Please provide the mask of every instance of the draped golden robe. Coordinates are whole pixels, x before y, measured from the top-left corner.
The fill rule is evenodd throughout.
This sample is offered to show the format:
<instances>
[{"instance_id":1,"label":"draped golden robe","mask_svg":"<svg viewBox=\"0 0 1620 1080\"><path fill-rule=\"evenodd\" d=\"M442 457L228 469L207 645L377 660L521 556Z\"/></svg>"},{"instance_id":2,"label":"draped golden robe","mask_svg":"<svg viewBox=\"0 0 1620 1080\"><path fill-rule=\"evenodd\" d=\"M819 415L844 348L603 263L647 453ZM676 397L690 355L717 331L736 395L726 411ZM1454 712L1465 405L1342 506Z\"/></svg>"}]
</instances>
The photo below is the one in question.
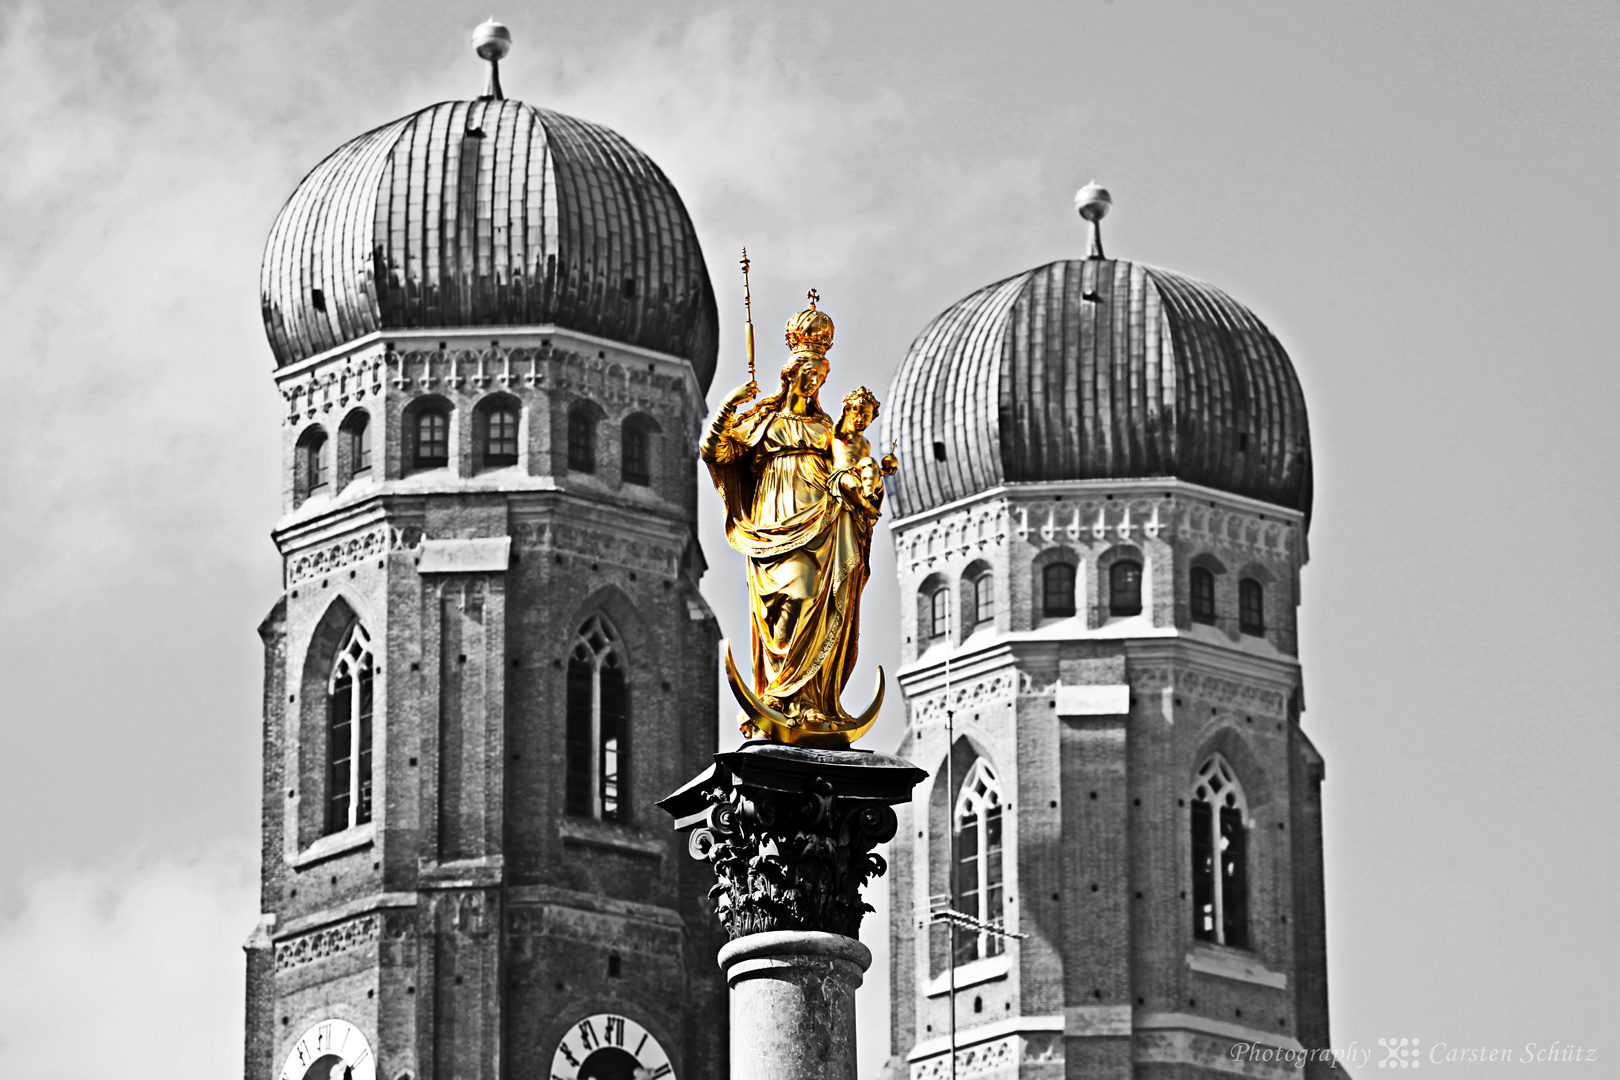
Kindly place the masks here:
<instances>
[{"instance_id":1,"label":"draped golden robe","mask_svg":"<svg viewBox=\"0 0 1620 1080\"><path fill-rule=\"evenodd\" d=\"M756 411L733 423L729 410L721 410L703 441L702 453L726 508L726 532L729 543L748 559L754 688L761 698L794 720L834 721L847 718L838 701L857 661L860 596L867 579L872 522L865 512L839 496L832 469L833 421L823 413L801 416L778 410ZM777 616L782 600L802 600L798 616L786 636L780 636Z\"/></svg>"}]
</instances>

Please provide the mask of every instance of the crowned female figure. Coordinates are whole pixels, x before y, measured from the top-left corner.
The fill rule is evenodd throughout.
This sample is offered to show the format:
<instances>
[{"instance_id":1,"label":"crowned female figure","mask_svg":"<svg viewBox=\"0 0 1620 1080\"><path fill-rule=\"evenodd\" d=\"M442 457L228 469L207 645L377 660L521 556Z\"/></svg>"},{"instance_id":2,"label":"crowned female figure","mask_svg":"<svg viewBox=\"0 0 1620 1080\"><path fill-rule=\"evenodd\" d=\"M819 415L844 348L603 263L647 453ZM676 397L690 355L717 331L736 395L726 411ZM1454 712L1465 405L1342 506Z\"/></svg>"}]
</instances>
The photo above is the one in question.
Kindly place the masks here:
<instances>
[{"instance_id":1,"label":"crowned female figure","mask_svg":"<svg viewBox=\"0 0 1620 1080\"><path fill-rule=\"evenodd\" d=\"M838 699L856 663L860 593L867 579L871 529L883 493L868 456L864 469L857 459L835 460L835 448L847 442L846 429L857 438L876 411L876 400L863 387L858 405L837 423L820 407L818 393L826 379L834 328L831 318L816 309L813 291L809 308L790 318L785 332L792 359L782 368L780 390L738 417L736 409L759 393L752 380L727 395L699 446L725 506L727 539L748 560L754 695L767 717L747 716L745 723L780 741L835 744L864 731L871 718L858 722L843 712Z\"/></svg>"}]
</instances>

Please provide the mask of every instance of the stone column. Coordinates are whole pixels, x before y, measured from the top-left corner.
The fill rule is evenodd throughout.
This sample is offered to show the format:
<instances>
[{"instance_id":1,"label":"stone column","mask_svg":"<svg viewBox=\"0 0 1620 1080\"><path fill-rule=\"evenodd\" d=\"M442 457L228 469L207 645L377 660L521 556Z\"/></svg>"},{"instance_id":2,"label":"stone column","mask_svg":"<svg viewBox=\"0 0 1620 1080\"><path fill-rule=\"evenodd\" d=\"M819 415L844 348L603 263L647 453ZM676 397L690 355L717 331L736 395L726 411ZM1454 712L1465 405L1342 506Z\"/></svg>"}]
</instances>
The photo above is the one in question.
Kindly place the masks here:
<instances>
[{"instance_id":1,"label":"stone column","mask_svg":"<svg viewBox=\"0 0 1620 1080\"><path fill-rule=\"evenodd\" d=\"M735 1080L856 1080L855 995L872 955L858 940L860 921L869 907L860 896L862 886L887 868L872 848L894 837L897 823L893 805L905 802L926 772L896 757L859 750L823 750L751 741L732 753L717 754L715 764L659 804L674 817L677 830L689 832L689 854L712 865L717 881L710 893L731 940L718 954L730 988L731 1077Z\"/></svg>"}]
</instances>

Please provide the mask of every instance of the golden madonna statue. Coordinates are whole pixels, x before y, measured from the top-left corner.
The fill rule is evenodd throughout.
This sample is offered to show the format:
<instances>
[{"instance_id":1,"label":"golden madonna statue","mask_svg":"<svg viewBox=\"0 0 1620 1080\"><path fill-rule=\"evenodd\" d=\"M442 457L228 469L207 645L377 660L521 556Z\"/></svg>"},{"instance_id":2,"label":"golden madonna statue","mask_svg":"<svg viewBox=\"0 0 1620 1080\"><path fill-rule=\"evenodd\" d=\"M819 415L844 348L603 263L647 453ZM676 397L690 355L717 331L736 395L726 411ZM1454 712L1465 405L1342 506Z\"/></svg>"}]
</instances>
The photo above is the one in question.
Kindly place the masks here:
<instances>
[{"instance_id":1,"label":"golden madonna statue","mask_svg":"<svg viewBox=\"0 0 1620 1080\"><path fill-rule=\"evenodd\" d=\"M857 717L844 713L839 699L857 660L860 596L868 579L871 537L884 497L883 477L896 471L892 454L875 461L865 431L877 414L880 403L865 386L846 395L836 421L821 408L818 395L826 379L834 326L810 292L810 306L788 320L785 337L792 357L781 370L780 390L738 416L737 409L760 393L753 379L728 394L701 440L700 451L725 505L727 541L747 558L754 686L744 684L728 648L727 675L744 712L742 727L778 742L818 747L844 747L872 727L884 695L883 672L871 705Z\"/></svg>"}]
</instances>

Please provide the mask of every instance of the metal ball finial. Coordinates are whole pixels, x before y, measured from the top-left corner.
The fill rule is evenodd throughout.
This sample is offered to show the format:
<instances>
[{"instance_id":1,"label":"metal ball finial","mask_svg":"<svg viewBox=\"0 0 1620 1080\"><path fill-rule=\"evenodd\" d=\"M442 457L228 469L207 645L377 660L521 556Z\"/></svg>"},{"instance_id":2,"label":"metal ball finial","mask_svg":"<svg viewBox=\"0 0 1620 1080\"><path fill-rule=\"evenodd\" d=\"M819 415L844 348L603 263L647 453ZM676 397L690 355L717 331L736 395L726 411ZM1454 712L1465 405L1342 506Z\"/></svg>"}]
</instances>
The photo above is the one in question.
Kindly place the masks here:
<instances>
[{"instance_id":1,"label":"metal ball finial","mask_svg":"<svg viewBox=\"0 0 1620 1080\"><path fill-rule=\"evenodd\" d=\"M1100 222L1108 213L1112 205L1112 198L1109 192L1094 180L1078 190L1075 196L1075 207L1080 217L1090 224L1090 248L1087 258L1104 259L1100 231Z\"/></svg>"},{"instance_id":2,"label":"metal ball finial","mask_svg":"<svg viewBox=\"0 0 1620 1080\"><path fill-rule=\"evenodd\" d=\"M476 27L472 34L471 40L479 57L487 61L496 62L502 59L509 53L512 42L509 28L492 18Z\"/></svg>"},{"instance_id":3,"label":"metal ball finial","mask_svg":"<svg viewBox=\"0 0 1620 1080\"><path fill-rule=\"evenodd\" d=\"M489 72L484 97L496 100L504 99L499 77L499 61L507 55L511 47L511 36L508 28L492 18L476 27L471 37L477 55L489 63Z\"/></svg>"}]
</instances>

